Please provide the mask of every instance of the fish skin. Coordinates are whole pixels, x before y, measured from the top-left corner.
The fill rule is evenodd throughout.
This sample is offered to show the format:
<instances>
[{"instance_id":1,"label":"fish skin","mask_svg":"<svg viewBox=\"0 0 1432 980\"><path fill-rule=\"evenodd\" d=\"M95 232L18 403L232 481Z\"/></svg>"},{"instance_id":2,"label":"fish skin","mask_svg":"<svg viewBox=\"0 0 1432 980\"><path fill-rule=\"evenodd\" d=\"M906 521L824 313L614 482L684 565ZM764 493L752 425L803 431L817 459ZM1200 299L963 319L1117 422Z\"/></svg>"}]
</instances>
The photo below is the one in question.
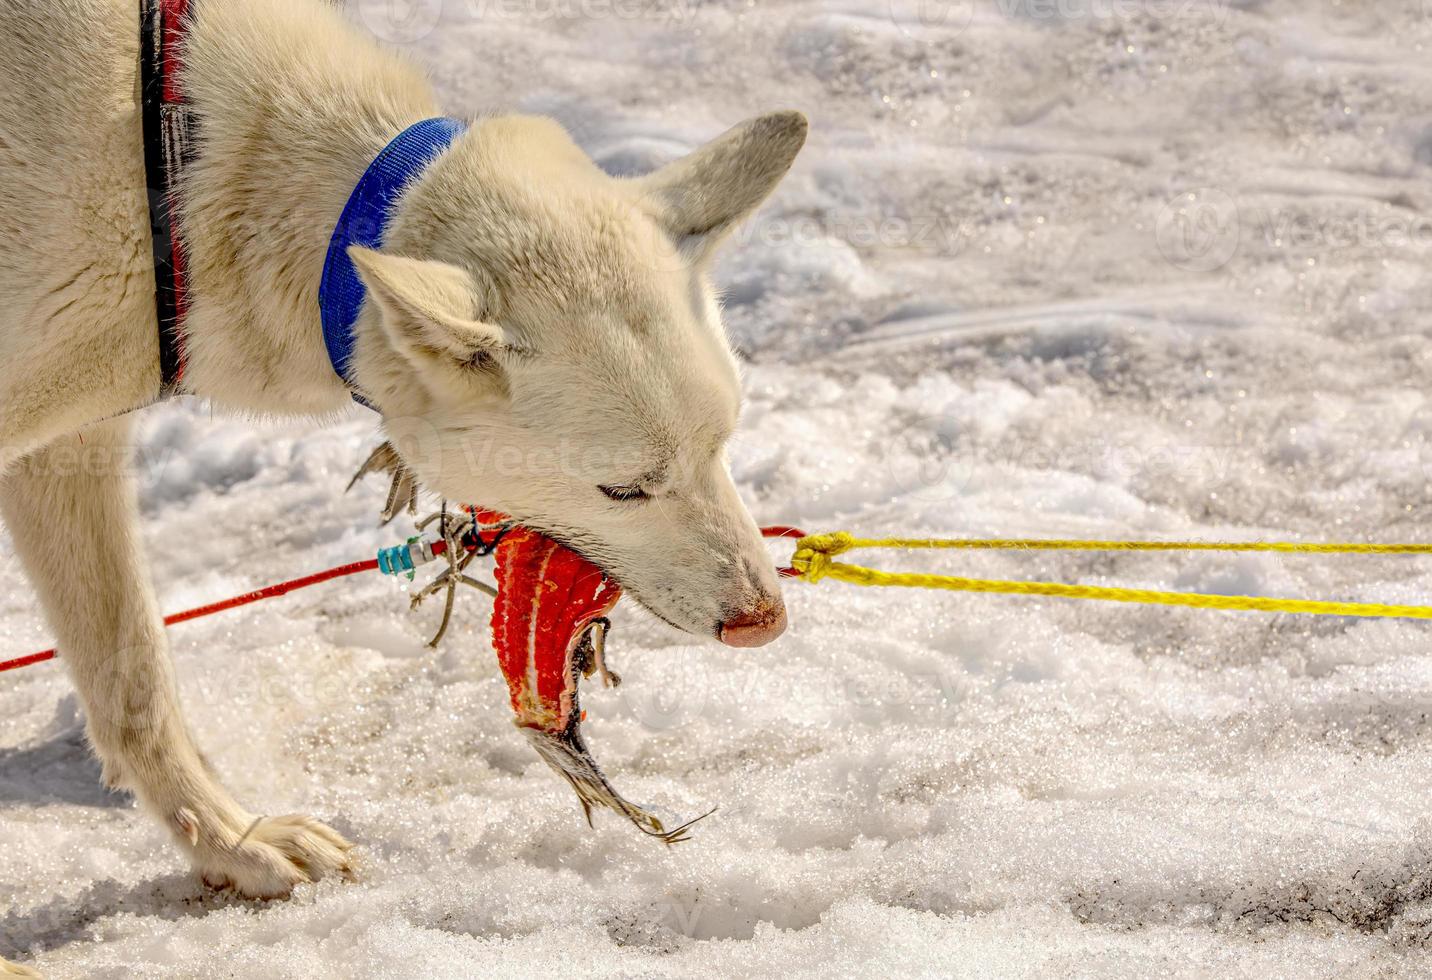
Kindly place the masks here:
<instances>
[{"instance_id":1,"label":"fish skin","mask_svg":"<svg viewBox=\"0 0 1432 980\"><path fill-rule=\"evenodd\" d=\"M577 709L578 674L573 658L590 625L610 612L621 599L622 589L596 566L573 551L529 529L517 527L508 532L495 551L498 594L492 621L494 643L520 725L555 734L566 733Z\"/></svg>"},{"instance_id":2,"label":"fish skin","mask_svg":"<svg viewBox=\"0 0 1432 980\"><path fill-rule=\"evenodd\" d=\"M570 549L530 529L517 526L507 530L493 552L498 590L492 620L493 645L509 689L515 723L545 762L576 791L589 825L593 806L604 806L624 816L644 833L670 844L686 840L691 822L668 831L654 814L618 795L591 754L582 733L578 685L592 667L591 629L618 604L623 590L599 568ZM477 510L475 517L483 525L503 522L502 516Z\"/></svg>"}]
</instances>

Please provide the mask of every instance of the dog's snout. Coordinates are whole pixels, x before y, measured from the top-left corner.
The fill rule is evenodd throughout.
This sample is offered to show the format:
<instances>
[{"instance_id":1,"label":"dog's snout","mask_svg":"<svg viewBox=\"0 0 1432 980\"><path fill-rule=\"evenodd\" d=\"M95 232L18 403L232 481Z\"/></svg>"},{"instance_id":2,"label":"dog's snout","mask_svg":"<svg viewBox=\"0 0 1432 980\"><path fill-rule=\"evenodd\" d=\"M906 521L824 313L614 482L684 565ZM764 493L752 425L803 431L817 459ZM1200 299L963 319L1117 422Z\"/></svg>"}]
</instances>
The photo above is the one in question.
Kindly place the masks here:
<instances>
[{"instance_id":1,"label":"dog's snout","mask_svg":"<svg viewBox=\"0 0 1432 980\"><path fill-rule=\"evenodd\" d=\"M784 632L787 624L786 610L781 599L777 597L763 599L753 607L728 619L720 625L719 636L721 642L734 647L759 647L772 642Z\"/></svg>"}]
</instances>

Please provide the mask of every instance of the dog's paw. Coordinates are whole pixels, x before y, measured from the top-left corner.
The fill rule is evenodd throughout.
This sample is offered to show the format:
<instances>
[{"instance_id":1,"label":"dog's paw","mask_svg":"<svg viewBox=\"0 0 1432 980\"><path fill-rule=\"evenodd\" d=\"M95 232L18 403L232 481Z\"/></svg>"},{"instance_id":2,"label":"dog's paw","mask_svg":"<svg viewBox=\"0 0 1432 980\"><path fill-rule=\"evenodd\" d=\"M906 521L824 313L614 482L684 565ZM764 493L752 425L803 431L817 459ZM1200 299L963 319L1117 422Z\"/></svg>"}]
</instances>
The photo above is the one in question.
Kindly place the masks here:
<instances>
[{"instance_id":1,"label":"dog's paw","mask_svg":"<svg viewBox=\"0 0 1432 980\"><path fill-rule=\"evenodd\" d=\"M40 974L29 968L14 964L0 957L0 978L7 980L15 980L15 978L30 978L30 980L39 980Z\"/></svg>"},{"instance_id":2,"label":"dog's paw","mask_svg":"<svg viewBox=\"0 0 1432 980\"><path fill-rule=\"evenodd\" d=\"M246 898L267 899L287 897L297 885L311 883L336 874L348 878L352 877L351 843L331 828L307 815L258 818L240 831L233 843L198 841L195 852L197 869L204 883L211 888L233 891Z\"/></svg>"}]
</instances>

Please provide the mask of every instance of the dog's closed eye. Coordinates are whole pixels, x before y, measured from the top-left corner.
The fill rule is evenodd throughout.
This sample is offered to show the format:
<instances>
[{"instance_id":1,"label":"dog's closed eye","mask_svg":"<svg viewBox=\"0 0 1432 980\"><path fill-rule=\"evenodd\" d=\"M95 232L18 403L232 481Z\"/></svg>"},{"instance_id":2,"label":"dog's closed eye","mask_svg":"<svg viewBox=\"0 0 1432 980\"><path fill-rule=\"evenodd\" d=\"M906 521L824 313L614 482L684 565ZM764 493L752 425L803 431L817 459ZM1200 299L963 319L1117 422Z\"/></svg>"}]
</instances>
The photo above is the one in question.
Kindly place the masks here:
<instances>
[{"instance_id":1,"label":"dog's closed eye","mask_svg":"<svg viewBox=\"0 0 1432 980\"><path fill-rule=\"evenodd\" d=\"M615 486L599 486L599 490L611 500L619 502L631 502L644 501L650 499L649 494L638 486L621 487Z\"/></svg>"}]
</instances>

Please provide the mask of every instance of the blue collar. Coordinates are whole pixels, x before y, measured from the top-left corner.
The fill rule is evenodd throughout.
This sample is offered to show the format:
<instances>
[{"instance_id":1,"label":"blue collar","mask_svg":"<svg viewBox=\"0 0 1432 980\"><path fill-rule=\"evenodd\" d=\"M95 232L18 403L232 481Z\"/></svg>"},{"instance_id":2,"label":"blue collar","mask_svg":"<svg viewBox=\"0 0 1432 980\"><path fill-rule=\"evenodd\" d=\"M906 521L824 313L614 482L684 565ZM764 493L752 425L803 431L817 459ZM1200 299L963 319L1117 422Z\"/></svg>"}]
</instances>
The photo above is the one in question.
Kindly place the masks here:
<instances>
[{"instance_id":1,"label":"blue collar","mask_svg":"<svg viewBox=\"0 0 1432 980\"><path fill-rule=\"evenodd\" d=\"M373 161L356 186L339 219L330 241L318 296L325 342L333 368L354 393L354 399L367 406L351 375L354 329L367 292L347 251L352 244L375 249L381 247L401 193L468 127L464 122L449 118L433 118L414 124L394 138Z\"/></svg>"}]
</instances>

